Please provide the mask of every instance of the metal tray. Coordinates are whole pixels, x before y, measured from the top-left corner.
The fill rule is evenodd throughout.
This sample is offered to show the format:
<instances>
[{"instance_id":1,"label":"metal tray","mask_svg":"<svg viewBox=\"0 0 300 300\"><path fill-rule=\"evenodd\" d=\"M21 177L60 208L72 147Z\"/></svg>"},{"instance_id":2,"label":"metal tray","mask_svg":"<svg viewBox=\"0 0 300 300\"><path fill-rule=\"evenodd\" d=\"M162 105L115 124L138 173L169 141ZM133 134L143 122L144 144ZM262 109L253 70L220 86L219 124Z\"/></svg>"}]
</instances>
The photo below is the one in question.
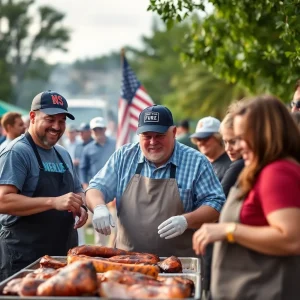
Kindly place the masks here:
<instances>
[{"instance_id":1,"label":"metal tray","mask_svg":"<svg viewBox=\"0 0 300 300\"><path fill-rule=\"evenodd\" d=\"M193 281L195 286L195 288L194 295L190 298L184 298L187 300L200 300L201 298L201 284L200 275L198 274L170 274L162 273L158 276L165 277L181 277L189 279ZM2 293L3 289L8 282L13 279L18 278L22 278L34 271L32 270L26 269L28 270L23 269L0 283L0 299L21 299L21 297L19 296L14 296L2 295ZM91 296L91 297L84 296L78 297L80 296L74 297L41 297L36 296L32 297L25 297L26 299L31 300L84 300L82 299L90 300L94 300L105 299L107 298Z\"/></svg>"},{"instance_id":2,"label":"metal tray","mask_svg":"<svg viewBox=\"0 0 300 300\"><path fill-rule=\"evenodd\" d=\"M183 269L183 273L194 273L201 274L200 264L200 260L199 258L187 257L179 257L180 260L182 264ZM39 266L39 265L41 258L40 258L34 262L26 267L25 269L28 270L34 270L40 267ZM66 256L53 256L53 258L58 260L62 262L66 262L67 259ZM160 259L161 261L167 258L165 257L160 257ZM174 273L175 274L182 274L180 273ZM172 274L172 273L168 273L168 274Z\"/></svg>"}]
</instances>

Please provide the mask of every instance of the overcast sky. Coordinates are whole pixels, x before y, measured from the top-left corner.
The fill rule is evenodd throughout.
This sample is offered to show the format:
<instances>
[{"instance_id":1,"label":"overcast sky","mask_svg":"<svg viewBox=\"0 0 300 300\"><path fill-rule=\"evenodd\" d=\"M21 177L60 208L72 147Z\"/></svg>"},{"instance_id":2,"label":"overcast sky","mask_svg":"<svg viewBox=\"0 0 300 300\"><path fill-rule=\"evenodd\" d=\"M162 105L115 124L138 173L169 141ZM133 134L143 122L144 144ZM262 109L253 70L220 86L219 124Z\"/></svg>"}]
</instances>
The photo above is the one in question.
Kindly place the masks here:
<instances>
[{"instance_id":1,"label":"overcast sky","mask_svg":"<svg viewBox=\"0 0 300 300\"><path fill-rule=\"evenodd\" d=\"M143 34L149 36L151 32L151 26L153 14L146 10L150 0L50 0L35 0L36 5L50 5L62 12L66 13L64 25L72 29L71 40L68 45L69 52L65 54L58 51L47 56L47 60L52 63L63 62L71 62L77 59L83 59L108 54L112 51L118 51L125 45L137 47L141 46L140 38Z\"/></svg>"}]
</instances>

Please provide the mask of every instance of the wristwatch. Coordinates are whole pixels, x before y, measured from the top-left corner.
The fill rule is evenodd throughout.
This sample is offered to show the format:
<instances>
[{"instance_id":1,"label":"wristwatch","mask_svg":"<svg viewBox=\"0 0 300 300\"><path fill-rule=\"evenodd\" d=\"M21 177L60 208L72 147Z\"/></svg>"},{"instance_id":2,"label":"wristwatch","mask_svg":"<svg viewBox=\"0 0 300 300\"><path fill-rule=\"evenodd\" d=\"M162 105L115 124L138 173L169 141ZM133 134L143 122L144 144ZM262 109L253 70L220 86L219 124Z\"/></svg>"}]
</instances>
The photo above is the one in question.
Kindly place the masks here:
<instances>
[{"instance_id":1,"label":"wristwatch","mask_svg":"<svg viewBox=\"0 0 300 300\"><path fill-rule=\"evenodd\" d=\"M237 223L229 223L231 224L227 225L226 230L226 237L228 242L231 243L235 243L234 235L233 235L237 227Z\"/></svg>"}]
</instances>

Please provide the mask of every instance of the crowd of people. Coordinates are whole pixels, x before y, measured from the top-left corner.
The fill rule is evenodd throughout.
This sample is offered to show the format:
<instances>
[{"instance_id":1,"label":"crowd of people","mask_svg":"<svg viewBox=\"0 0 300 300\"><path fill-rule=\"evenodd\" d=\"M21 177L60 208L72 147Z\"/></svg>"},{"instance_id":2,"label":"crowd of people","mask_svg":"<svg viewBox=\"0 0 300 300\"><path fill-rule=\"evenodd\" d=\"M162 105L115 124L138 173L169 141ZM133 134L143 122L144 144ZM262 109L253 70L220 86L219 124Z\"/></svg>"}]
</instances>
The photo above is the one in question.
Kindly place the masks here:
<instances>
[{"instance_id":1,"label":"crowd of people","mask_svg":"<svg viewBox=\"0 0 300 300\"><path fill-rule=\"evenodd\" d=\"M275 96L259 96L239 101L230 106L223 120L210 116L199 119L194 133L190 133L188 119L175 124L171 111L166 106L156 105L146 108L140 113L137 128L138 142L125 145L116 150L116 140L106 134L107 122L99 116L78 126L66 125L67 118L73 120L74 116L68 112L67 100L61 95L53 91L42 92L33 99L27 128L21 115L10 113L2 117L1 123L7 134L5 143L0 150L0 264L0 280L4 279L45 254L60 256L66 255L68 249L76 245L85 243L82 227L90 221L95 230L95 244L107 244L106 236L110 236L110 246L132 251L154 253L162 257L174 255L181 257L202 257L203 296L207 299L298 299L300 292L297 282L300 265L300 238L298 229L300 225L300 135L299 127L300 101L300 82L297 83L290 110Z\"/></svg>"}]
</instances>

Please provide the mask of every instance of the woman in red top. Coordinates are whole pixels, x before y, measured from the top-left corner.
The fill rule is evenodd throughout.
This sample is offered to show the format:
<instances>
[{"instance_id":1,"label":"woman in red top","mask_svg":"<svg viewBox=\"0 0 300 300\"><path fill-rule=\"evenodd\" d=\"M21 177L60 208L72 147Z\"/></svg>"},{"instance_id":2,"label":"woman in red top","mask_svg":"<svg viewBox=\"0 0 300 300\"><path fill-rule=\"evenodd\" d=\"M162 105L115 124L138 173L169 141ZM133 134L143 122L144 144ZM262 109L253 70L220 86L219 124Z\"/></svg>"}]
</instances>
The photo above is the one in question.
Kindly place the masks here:
<instances>
[{"instance_id":1,"label":"woman in red top","mask_svg":"<svg viewBox=\"0 0 300 300\"><path fill-rule=\"evenodd\" d=\"M234 130L237 148L241 153L245 163L245 167L238 178L237 187L232 188L220 216L220 223L212 224L205 224L193 235L193 248L197 254L203 254L208 243L215 242L213 257L211 296L212 300L227 299L265 299L300 299L300 293L300 163L300 132L284 104L274 97L268 96L262 96L244 102L235 113L234 122Z\"/></svg>"}]
</instances>

